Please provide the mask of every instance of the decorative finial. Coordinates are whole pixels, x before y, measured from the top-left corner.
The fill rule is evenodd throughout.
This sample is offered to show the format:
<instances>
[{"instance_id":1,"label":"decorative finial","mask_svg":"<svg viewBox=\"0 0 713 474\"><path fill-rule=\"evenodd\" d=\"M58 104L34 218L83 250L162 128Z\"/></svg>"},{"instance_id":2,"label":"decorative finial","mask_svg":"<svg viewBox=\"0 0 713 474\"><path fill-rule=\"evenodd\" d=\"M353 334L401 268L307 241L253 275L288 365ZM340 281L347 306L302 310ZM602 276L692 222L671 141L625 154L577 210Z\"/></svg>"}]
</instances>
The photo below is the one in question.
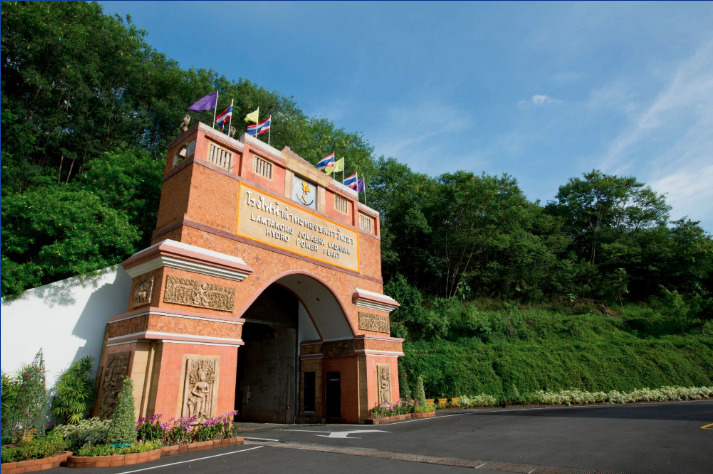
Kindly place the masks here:
<instances>
[{"instance_id":1,"label":"decorative finial","mask_svg":"<svg viewBox=\"0 0 713 474\"><path fill-rule=\"evenodd\" d=\"M188 126L190 122L191 119L189 115L187 114L186 114L183 119L180 129L184 132L188 130Z\"/></svg>"}]
</instances>

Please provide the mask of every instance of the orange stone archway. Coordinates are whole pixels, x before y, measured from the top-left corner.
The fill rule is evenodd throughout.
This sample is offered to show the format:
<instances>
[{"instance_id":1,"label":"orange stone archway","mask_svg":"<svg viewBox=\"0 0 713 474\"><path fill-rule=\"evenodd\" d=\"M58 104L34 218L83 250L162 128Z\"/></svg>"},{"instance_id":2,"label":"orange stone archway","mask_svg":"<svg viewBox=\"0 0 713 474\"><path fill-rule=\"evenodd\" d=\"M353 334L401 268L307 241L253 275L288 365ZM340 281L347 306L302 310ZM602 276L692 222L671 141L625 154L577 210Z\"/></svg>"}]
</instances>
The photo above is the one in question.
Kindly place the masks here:
<instances>
[{"instance_id":1,"label":"orange stone archway","mask_svg":"<svg viewBox=\"0 0 713 474\"><path fill-rule=\"evenodd\" d=\"M237 141L199 122L170 143L153 245L121 263L133 279L127 312L109 319L100 362L100 391L96 413L106 416L111 410L118 380L128 374L134 379L136 409L139 417L160 413L165 417L193 415L208 417L232 411L236 404L238 361L245 350L243 336L246 311L273 285L289 290L299 300L298 316L313 325L296 336L297 356L293 404L290 417L297 421L320 421L327 418L347 422L362 422L368 415L368 409L382 400L398 400L397 357L402 355L401 339L389 337L389 313L399 304L384 294L381 273L379 213L358 202L358 194L318 170L287 148L279 151L246 134Z\"/></svg>"}]
</instances>

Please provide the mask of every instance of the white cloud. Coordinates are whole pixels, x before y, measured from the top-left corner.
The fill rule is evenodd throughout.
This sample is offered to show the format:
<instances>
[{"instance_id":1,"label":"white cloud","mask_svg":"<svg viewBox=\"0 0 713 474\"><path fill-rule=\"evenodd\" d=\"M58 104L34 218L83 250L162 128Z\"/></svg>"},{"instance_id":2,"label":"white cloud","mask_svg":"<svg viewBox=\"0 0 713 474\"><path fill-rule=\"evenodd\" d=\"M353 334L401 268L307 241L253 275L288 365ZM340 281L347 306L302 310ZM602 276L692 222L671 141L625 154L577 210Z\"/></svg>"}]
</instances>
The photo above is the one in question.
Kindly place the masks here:
<instances>
[{"instance_id":1,"label":"white cloud","mask_svg":"<svg viewBox=\"0 0 713 474\"><path fill-rule=\"evenodd\" d=\"M619 174L632 174L651 185L658 192L667 194L667 200L673 207L672 217L687 215L692 219L704 221L709 232L713 223L713 141L713 41L709 41L689 58L673 68L674 72L663 90L648 104L638 106L629 123L610 144L607 152L599 164L600 168L607 172Z\"/></svg>"},{"instance_id":2,"label":"white cloud","mask_svg":"<svg viewBox=\"0 0 713 474\"><path fill-rule=\"evenodd\" d=\"M526 106L530 104L534 104L535 106L539 106L547 104L559 104L563 101L541 94L536 94L531 97L531 99L527 100L523 99L517 104L521 107Z\"/></svg>"},{"instance_id":3,"label":"white cloud","mask_svg":"<svg viewBox=\"0 0 713 474\"><path fill-rule=\"evenodd\" d=\"M710 225L713 215L709 205L707 209L699 204L713 202L713 164L701 169L685 168L676 171L672 174L663 176L651 183L651 187L656 191L667 194L667 203L672 206L672 218L677 219L686 216L693 220L704 220L710 232Z\"/></svg>"},{"instance_id":4,"label":"white cloud","mask_svg":"<svg viewBox=\"0 0 713 474\"><path fill-rule=\"evenodd\" d=\"M376 128L370 130L368 134L374 144L377 154L396 157L401 160L411 163L420 155L429 152L421 147L423 143L432 142L434 137L439 137L461 132L473 126L472 120L466 112L456 107L433 101L426 101L416 104L404 104L395 106L386 110L382 126L375 122Z\"/></svg>"}]
</instances>

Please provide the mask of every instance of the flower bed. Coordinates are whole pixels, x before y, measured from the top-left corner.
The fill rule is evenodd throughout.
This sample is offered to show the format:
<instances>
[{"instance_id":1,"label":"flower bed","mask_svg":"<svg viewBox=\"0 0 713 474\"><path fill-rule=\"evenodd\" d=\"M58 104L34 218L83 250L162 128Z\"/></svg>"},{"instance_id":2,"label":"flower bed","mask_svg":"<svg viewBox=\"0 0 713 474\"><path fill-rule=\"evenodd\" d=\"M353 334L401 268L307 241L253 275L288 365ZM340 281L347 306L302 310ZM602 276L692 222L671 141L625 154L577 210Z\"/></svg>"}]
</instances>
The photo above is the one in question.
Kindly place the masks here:
<instances>
[{"instance_id":1,"label":"flower bed","mask_svg":"<svg viewBox=\"0 0 713 474\"><path fill-rule=\"evenodd\" d=\"M414 413L391 416L378 418L373 419L371 418L365 420L365 424L380 424L405 420L410 419L423 418L427 418L435 416L435 409L434 411L426 412Z\"/></svg>"},{"instance_id":2,"label":"flower bed","mask_svg":"<svg viewBox=\"0 0 713 474\"><path fill-rule=\"evenodd\" d=\"M2 464L2 474L13 474L37 471L55 468L66 462L67 458L73 454L70 452L66 452L45 458L3 463Z\"/></svg>"},{"instance_id":3,"label":"flower bed","mask_svg":"<svg viewBox=\"0 0 713 474\"><path fill-rule=\"evenodd\" d=\"M369 418L364 421L368 424L378 424L388 422L401 421L413 418L421 418L430 417L435 415L435 406L409 399L402 399L392 405L385 403L380 404L374 407L369 410Z\"/></svg>"},{"instance_id":4,"label":"flower bed","mask_svg":"<svg viewBox=\"0 0 713 474\"><path fill-rule=\"evenodd\" d=\"M102 456L76 456L72 455L67 457L66 467L75 468L88 468L115 467L140 463L154 461L160 458L162 449L161 448L153 450L137 453Z\"/></svg>"},{"instance_id":5,"label":"flower bed","mask_svg":"<svg viewBox=\"0 0 713 474\"><path fill-rule=\"evenodd\" d=\"M176 454L180 454L199 451L233 446L242 445L244 441L244 437L234 437L230 438L226 438L219 440L206 441L180 445L164 446L161 450L161 456L168 456Z\"/></svg>"},{"instance_id":6,"label":"flower bed","mask_svg":"<svg viewBox=\"0 0 713 474\"><path fill-rule=\"evenodd\" d=\"M77 456L71 455L66 458L66 467L75 468L88 468L115 467L154 461L164 456L187 453L219 448L242 445L245 439L241 437L234 437L217 440L195 442L187 444L165 446L161 448L150 451L121 455L99 456ZM5 473L5 468L3 464L3 474Z\"/></svg>"}]
</instances>

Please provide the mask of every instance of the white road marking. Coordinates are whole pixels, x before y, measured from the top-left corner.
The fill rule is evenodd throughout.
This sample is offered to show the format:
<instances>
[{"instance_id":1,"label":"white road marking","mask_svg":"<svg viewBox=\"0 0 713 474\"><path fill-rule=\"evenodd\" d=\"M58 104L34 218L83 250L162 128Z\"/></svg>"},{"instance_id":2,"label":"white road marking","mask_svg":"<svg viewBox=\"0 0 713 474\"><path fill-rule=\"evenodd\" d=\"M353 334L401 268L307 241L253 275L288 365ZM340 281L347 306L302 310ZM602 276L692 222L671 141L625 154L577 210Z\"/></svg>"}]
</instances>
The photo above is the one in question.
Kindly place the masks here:
<instances>
[{"instance_id":1,"label":"white road marking","mask_svg":"<svg viewBox=\"0 0 713 474\"><path fill-rule=\"evenodd\" d=\"M366 430L360 429L362 430L337 431L331 432L323 430L308 430L288 429L284 431L287 431L309 433L321 433L316 435L322 437L344 439L361 439L357 437L349 437L350 434L369 433L374 433L378 432L383 433L388 433L388 431L381 430L377 429Z\"/></svg>"},{"instance_id":2,"label":"white road marking","mask_svg":"<svg viewBox=\"0 0 713 474\"><path fill-rule=\"evenodd\" d=\"M167 464L129 471L125 471L118 474L126 474L158 469L166 467L173 466L186 463L194 462L203 460L213 458L249 451L261 448L264 446L257 446L255 447L249 448L237 451L235 451L199 458Z\"/></svg>"},{"instance_id":3,"label":"white road marking","mask_svg":"<svg viewBox=\"0 0 713 474\"><path fill-rule=\"evenodd\" d=\"M346 431L332 432L328 435L316 435L323 437L334 438L347 439L345 438L354 439L361 439L356 437L352 438L349 438L349 434L369 433L381 432L382 433L388 433L387 431L379 430L349 430L351 431Z\"/></svg>"}]
</instances>

